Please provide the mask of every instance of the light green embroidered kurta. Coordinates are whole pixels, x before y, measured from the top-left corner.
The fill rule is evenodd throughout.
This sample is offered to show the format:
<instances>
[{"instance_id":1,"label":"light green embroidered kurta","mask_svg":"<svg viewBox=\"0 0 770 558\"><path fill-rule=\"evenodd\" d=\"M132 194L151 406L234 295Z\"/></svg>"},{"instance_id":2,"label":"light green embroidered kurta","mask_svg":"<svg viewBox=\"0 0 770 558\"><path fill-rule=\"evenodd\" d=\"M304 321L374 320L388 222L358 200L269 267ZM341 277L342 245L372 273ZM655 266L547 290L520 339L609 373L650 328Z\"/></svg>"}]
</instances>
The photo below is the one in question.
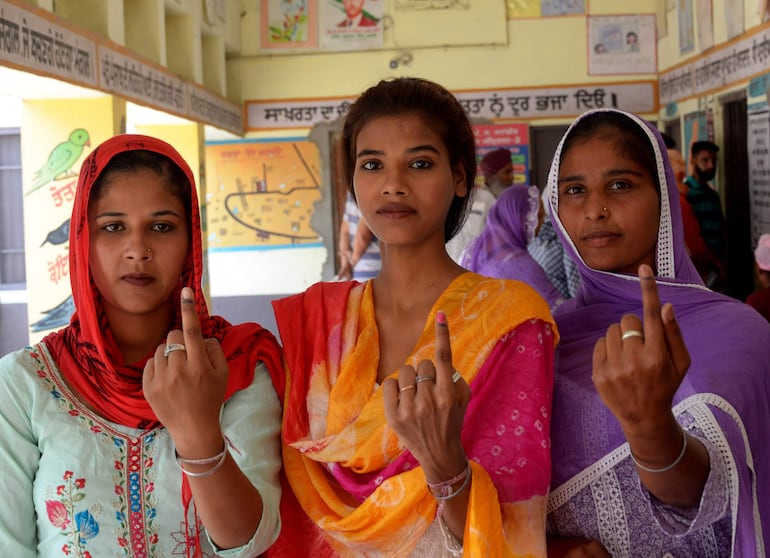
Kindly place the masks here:
<instances>
[{"instance_id":1,"label":"light green embroidered kurta","mask_svg":"<svg viewBox=\"0 0 770 558\"><path fill-rule=\"evenodd\" d=\"M186 542L194 539L194 533L185 531L181 493L182 475L175 462L172 440L164 428L146 431L129 428L106 421L82 405L65 385L53 360L42 344L4 356L0 361L0 488L4 503L0 508L0 556L18 558L41 557L169 557L186 555ZM260 526L246 546L217 553L201 526L201 543L204 556L252 557L274 542L280 528L279 514L280 486L278 478L281 463L279 439L280 406L266 368L259 363L252 385L232 396L224 406L221 420L223 431L231 443L231 455L260 492L265 505ZM192 505L188 529L194 529Z\"/></svg>"}]
</instances>

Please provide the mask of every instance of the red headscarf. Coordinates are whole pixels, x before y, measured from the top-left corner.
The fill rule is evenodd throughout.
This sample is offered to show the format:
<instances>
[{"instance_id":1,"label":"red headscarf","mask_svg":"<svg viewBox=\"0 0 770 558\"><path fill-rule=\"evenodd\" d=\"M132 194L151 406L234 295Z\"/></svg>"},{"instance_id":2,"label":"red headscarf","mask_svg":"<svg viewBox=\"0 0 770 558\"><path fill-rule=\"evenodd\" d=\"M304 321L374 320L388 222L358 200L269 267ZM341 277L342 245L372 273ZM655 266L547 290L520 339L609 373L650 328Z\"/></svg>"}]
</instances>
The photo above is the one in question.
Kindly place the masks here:
<instances>
[{"instance_id":1,"label":"red headscarf","mask_svg":"<svg viewBox=\"0 0 770 558\"><path fill-rule=\"evenodd\" d=\"M168 329L181 328L179 293L182 286L191 286L195 293L195 300L203 336L218 339L228 360L230 370L225 399L251 383L256 363L263 360L272 375L282 369L280 347L270 332L253 323L232 326L221 317L209 315L201 287L203 264L200 217L193 173L179 153L169 144L156 138L142 135L124 134L110 138L93 150L83 163L79 177L70 226L70 279L76 311L69 326L46 337L44 341L67 382L91 408L110 421L134 428L149 429L159 426L159 421L144 397L142 389L142 374L145 361L153 355L153 350L139 363L124 364L103 309L99 293L92 280L89 263L88 205L93 185L109 161L117 154L133 150L146 150L166 156L184 172L191 188L190 249L174 299L176 306L175 320Z\"/></svg>"},{"instance_id":2,"label":"red headscarf","mask_svg":"<svg viewBox=\"0 0 770 558\"><path fill-rule=\"evenodd\" d=\"M149 136L125 134L108 139L94 150L83 163L79 177L70 226L70 273L72 292L76 311L69 326L47 336L44 340L66 381L92 409L108 420L133 428L151 429L161 425L142 393L142 376L144 364L154 354L154 348L141 361L130 366L125 364L113 336L101 303L100 295L93 282L89 262L88 204L94 184L109 161L117 154L133 150L146 150L166 156L182 170L188 179L191 212L189 216L190 248L174 298L176 309L174 323L169 325L169 329L181 327L180 292L182 286L193 287L203 337L219 339L229 365L229 375L224 400L252 383L256 362L263 361L273 377L282 370L281 350L273 335L258 325L249 323L233 326L221 317L209 315L201 287L203 263L200 217L193 173L179 153L168 143ZM182 500L186 529L188 533L188 512L192 495L187 478L183 475ZM195 541L188 542L186 555L200 556L199 525L195 520Z\"/></svg>"},{"instance_id":3,"label":"red headscarf","mask_svg":"<svg viewBox=\"0 0 770 558\"><path fill-rule=\"evenodd\" d=\"M492 176L496 174L507 165L512 163L511 153L508 148L499 148L485 154L479 163L480 169L485 179L489 180Z\"/></svg>"}]
</instances>

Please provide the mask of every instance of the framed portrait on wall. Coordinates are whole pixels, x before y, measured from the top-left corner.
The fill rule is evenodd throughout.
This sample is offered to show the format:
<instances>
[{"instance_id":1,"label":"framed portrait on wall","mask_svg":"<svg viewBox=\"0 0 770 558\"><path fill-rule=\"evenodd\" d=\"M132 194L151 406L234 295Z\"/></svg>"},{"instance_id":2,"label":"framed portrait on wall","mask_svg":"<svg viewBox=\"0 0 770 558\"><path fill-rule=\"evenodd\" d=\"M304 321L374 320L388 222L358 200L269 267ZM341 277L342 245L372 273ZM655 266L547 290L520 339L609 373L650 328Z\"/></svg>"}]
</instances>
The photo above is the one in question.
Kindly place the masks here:
<instances>
[{"instance_id":1,"label":"framed portrait on wall","mask_svg":"<svg viewBox=\"0 0 770 558\"><path fill-rule=\"evenodd\" d=\"M641 74L656 73L657 67L656 15L652 14L640 14L642 15L591 16L587 17L588 33L588 74L593 75L622 74Z\"/></svg>"},{"instance_id":2,"label":"framed portrait on wall","mask_svg":"<svg viewBox=\"0 0 770 558\"><path fill-rule=\"evenodd\" d=\"M325 50L360 50L381 48L383 44L384 12L383 0L322 0L318 2L319 10L319 46Z\"/></svg>"}]
</instances>

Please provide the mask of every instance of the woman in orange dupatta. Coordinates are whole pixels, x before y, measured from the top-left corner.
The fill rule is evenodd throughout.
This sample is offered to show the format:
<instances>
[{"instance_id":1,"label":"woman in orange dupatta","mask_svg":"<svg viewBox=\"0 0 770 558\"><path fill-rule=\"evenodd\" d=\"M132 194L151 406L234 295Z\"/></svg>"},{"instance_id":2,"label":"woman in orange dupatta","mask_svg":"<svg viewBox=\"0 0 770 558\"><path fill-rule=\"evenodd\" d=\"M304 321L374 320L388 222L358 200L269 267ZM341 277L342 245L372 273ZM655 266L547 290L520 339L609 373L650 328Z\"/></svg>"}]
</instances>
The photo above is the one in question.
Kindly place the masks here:
<instances>
[{"instance_id":1,"label":"woman in orange dupatta","mask_svg":"<svg viewBox=\"0 0 770 558\"><path fill-rule=\"evenodd\" d=\"M303 293L273 303L285 354L285 376L274 380L284 405L282 437L285 479L281 508L282 533L269 556L545 556L545 508L550 475L549 431L554 348L558 337L547 305L531 287L519 282L481 277L460 267L446 254L445 243L463 224L475 178L476 162L473 132L463 108L453 95L437 84L414 78L397 78L369 88L349 109L343 131L345 167L364 220L381 242L382 270L368 282L318 283Z\"/></svg>"}]
</instances>

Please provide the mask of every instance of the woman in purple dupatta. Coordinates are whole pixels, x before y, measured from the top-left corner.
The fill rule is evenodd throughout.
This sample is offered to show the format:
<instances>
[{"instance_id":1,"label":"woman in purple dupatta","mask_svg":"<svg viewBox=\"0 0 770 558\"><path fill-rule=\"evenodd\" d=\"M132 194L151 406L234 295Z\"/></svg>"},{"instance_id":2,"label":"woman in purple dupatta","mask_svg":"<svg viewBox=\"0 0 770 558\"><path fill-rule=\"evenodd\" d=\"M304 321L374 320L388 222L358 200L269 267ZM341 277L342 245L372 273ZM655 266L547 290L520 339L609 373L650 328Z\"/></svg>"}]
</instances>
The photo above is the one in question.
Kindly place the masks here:
<instances>
[{"instance_id":1,"label":"woman in purple dupatta","mask_svg":"<svg viewBox=\"0 0 770 558\"><path fill-rule=\"evenodd\" d=\"M513 185L504 190L490 209L484 229L465 251L461 261L462 266L476 273L490 277L519 280L532 286L548 303L552 309L563 300L557 288L551 283L542 267L532 257L527 250L527 244L535 235L542 220L541 200L537 186Z\"/></svg>"},{"instance_id":2,"label":"woman in purple dupatta","mask_svg":"<svg viewBox=\"0 0 770 558\"><path fill-rule=\"evenodd\" d=\"M652 125L636 116L609 108L585 113L574 122L557 148L549 177L549 198L554 225L563 244L580 269L581 285L576 297L562 304L554 313L561 336L556 374L552 426L553 474L548 516L549 556L568 556L569 538L599 540L613 556L720 557L763 557L770 528L770 439L766 434L770 416L770 326L745 304L706 289L686 253L677 189L662 137ZM654 262L655 281L632 273L590 268L581 256L594 257L586 235L570 237L565 220L572 195L588 195L580 174L566 169L568 151L592 139L584 132L601 119L620 121L621 131L598 127L607 136L641 135L646 145L659 196L659 222L646 225L658 237L650 255ZM660 440L649 439L647 445L626 437L628 421L616 404L614 415L605 404L604 366L611 352L635 351L637 356L647 349L644 335L655 320L665 328L681 332L681 340L667 338L662 353L675 362L679 346L686 347L691 364L681 366L669 407L682 431L678 444L660 428ZM586 202L583 220L610 225L623 209L613 204L629 184L609 174L591 209ZM692 506L684 507L665 503L672 479L688 484L687 471L691 466L702 487ZM676 319L667 304L656 313L643 314L642 289L648 302L656 284L660 303L673 303ZM638 161L639 156L617 141L614 156ZM650 447L666 454L658 462ZM639 392L624 400L631 407ZM590 162L584 163L586 176L591 176ZM644 465L635 465L629 449ZM692 465L700 460L703 472ZM594 246L605 246L594 238ZM659 424L668 425L665 415Z\"/></svg>"}]
</instances>

